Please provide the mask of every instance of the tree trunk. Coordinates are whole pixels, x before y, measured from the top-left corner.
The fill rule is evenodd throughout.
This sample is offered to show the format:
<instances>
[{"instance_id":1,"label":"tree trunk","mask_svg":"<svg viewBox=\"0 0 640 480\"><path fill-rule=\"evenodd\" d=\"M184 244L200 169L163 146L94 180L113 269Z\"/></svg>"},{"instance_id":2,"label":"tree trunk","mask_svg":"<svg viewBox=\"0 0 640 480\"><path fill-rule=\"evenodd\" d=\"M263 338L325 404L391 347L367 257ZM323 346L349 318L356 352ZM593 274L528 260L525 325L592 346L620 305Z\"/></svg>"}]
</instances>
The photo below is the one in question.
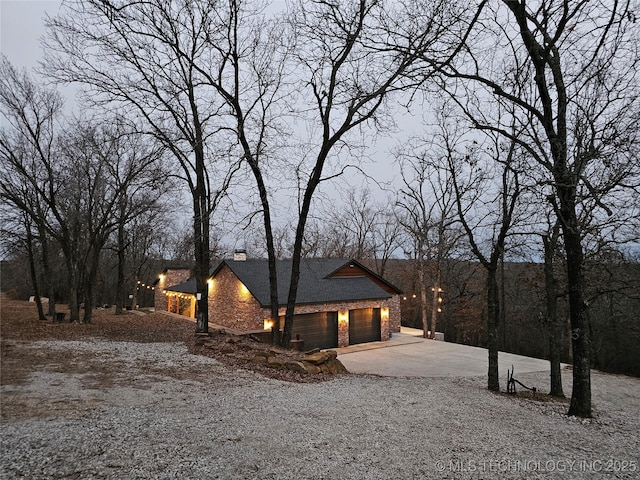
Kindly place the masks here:
<instances>
[{"instance_id":1,"label":"tree trunk","mask_svg":"<svg viewBox=\"0 0 640 480\"><path fill-rule=\"evenodd\" d=\"M93 302L93 285L90 279L85 283L84 290L84 309L82 323L86 324L90 324L92 322Z\"/></svg>"},{"instance_id":2,"label":"tree trunk","mask_svg":"<svg viewBox=\"0 0 640 480\"><path fill-rule=\"evenodd\" d=\"M26 244L29 264L29 268L34 296L34 298L37 308L39 320L46 320L40 296L39 284L37 274L35 263L35 257L33 249L33 239L30 222L28 220L25 222L26 230Z\"/></svg>"},{"instance_id":3,"label":"tree trunk","mask_svg":"<svg viewBox=\"0 0 640 480\"><path fill-rule=\"evenodd\" d=\"M550 382L550 395L557 397L564 397L562 383L560 359L561 355L562 335L562 323L558 321L557 308L557 287L554 274L554 257L558 236L558 223L550 235L543 235L545 291L546 303L547 331L549 342Z\"/></svg>"},{"instance_id":4,"label":"tree trunk","mask_svg":"<svg viewBox=\"0 0 640 480\"><path fill-rule=\"evenodd\" d=\"M56 305L55 298L55 285L53 278L49 261L49 243L45 226L38 224L38 230L42 251L41 253L43 269L43 276L46 282L47 294L49 299L48 308L48 314L51 318L55 318L55 309Z\"/></svg>"},{"instance_id":5,"label":"tree trunk","mask_svg":"<svg viewBox=\"0 0 640 480\"><path fill-rule=\"evenodd\" d=\"M311 199L311 186L308 186L298 222L292 258L292 262L290 282L285 315L285 322L282 337L282 346L289 348L291 342L296 299L299 280L303 236Z\"/></svg>"},{"instance_id":6,"label":"tree trunk","mask_svg":"<svg viewBox=\"0 0 640 480\"><path fill-rule=\"evenodd\" d=\"M590 364L591 348L588 326L586 304L583 297L583 257L580 234L575 226L577 220L574 213L573 217L568 214L568 222L562 226L567 260L567 277L569 289L569 301L573 359L573 389L568 415L588 418L592 416L591 404Z\"/></svg>"},{"instance_id":7,"label":"tree trunk","mask_svg":"<svg viewBox=\"0 0 640 480\"><path fill-rule=\"evenodd\" d=\"M91 253L89 269L85 277L84 288L84 310L83 323L88 324L92 323L92 316L94 305L94 286L96 282L101 252L101 247L105 242L96 243L96 245Z\"/></svg>"},{"instance_id":8,"label":"tree trunk","mask_svg":"<svg viewBox=\"0 0 640 480\"><path fill-rule=\"evenodd\" d=\"M487 268L487 337L488 359L488 389L494 391L499 391L498 356L498 342L499 306L499 292L497 278L497 268L492 265L491 268Z\"/></svg>"},{"instance_id":9,"label":"tree trunk","mask_svg":"<svg viewBox=\"0 0 640 480\"><path fill-rule=\"evenodd\" d=\"M118 260L117 279L115 305L115 315L122 315L125 299L125 255L125 230L123 221L121 220L118 225L117 238L117 256ZM121 210L121 219L123 215L122 207Z\"/></svg>"},{"instance_id":10,"label":"tree trunk","mask_svg":"<svg viewBox=\"0 0 640 480\"><path fill-rule=\"evenodd\" d=\"M203 184L201 189L194 197L194 209L195 255L196 263L195 267L197 308L196 306L196 333L208 333L208 286L207 282L209 275L210 262L209 241L209 214L207 206L208 203Z\"/></svg>"},{"instance_id":11,"label":"tree trunk","mask_svg":"<svg viewBox=\"0 0 640 480\"><path fill-rule=\"evenodd\" d=\"M270 301L271 305L270 309L271 319L273 323L271 340L274 345L278 346L282 345L281 324L280 326L276 260L276 256L270 214L270 208L267 189L260 169L256 159L251 153L248 142L242 134L240 138L245 151L245 155L256 180L263 210L263 221L265 229L265 238L267 246L268 259L269 279Z\"/></svg>"},{"instance_id":12,"label":"tree trunk","mask_svg":"<svg viewBox=\"0 0 640 480\"><path fill-rule=\"evenodd\" d=\"M433 297L432 304L431 321L430 328L431 334L430 338L435 338L435 334L437 326L437 320L438 310L440 306L440 295L441 291L440 282L440 272L439 261L438 263L436 276L436 280L433 287Z\"/></svg>"},{"instance_id":13,"label":"tree trunk","mask_svg":"<svg viewBox=\"0 0 640 480\"><path fill-rule=\"evenodd\" d=\"M79 323L80 321L79 304L78 300L79 290L79 282L78 277L77 266L71 262L68 266L69 278L69 299L70 321L74 323Z\"/></svg>"},{"instance_id":14,"label":"tree trunk","mask_svg":"<svg viewBox=\"0 0 640 480\"><path fill-rule=\"evenodd\" d=\"M303 241L305 228L314 192L320 182L322 169L331 147L325 136L325 143L319 152L314 170L308 182L299 214L292 258L292 266L288 296L285 317L285 323L282 338L282 345L286 347L290 346L293 324L293 319L295 308L295 304L300 274L300 267ZM328 126L324 128L328 132Z\"/></svg>"},{"instance_id":15,"label":"tree trunk","mask_svg":"<svg viewBox=\"0 0 640 480\"><path fill-rule=\"evenodd\" d=\"M566 144L558 142L552 143L554 156L554 177L559 208L558 214L562 229L567 266L567 277L572 345L573 367L573 380L571 401L568 415L588 418L592 416L591 404L591 390L590 375L591 347L587 316L587 307L584 297L584 257L582 247L581 229L576 210L576 199L577 179L576 175L567 170L566 157Z\"/></svg>"},{"instance_id":16,"label":"tree trunk","mask_svg":"<svg viewBox=\"0 0 640 480\"><path fill-rule=\"evenodd\" d=\"M271 318L273 323L272 330L272 343L277 346L282 345L282 341L280 324L277 277L277 273L275 249L273 239L273 235L269 216L270 214L268 208L264 213L265 217L264 223L265 223L266 238L268 255L269 281L270 287ZM263 209L267 206L263 203Z\"/></svg>"},{"instance_id":17,"label":"tree trunk","mask_svg":"<svg viewBox=\"0 0 640 480\"><path fill-rule=\"evenodd\" d=\"M422 257L422 253L420 250L418 261L419 262L418 269L418 279L420 287L420 309L421 321L423 332L423 338L431 338L428 329L427 298L425 282L424 277L424 261Z\"/></svg>"},{"instance_id":18,"label":"tree trunk","mask_svg":"<svg viewBox=\"0 0 640 480\"><path fill-rule=\"evenodd\" d=\"M502 334L502 351L507 351L507 341L508 337L506 317L506 301L505 276L504 255L504 251L502 251L500 258L500 323Z\"/></svg>"}]
</instances>

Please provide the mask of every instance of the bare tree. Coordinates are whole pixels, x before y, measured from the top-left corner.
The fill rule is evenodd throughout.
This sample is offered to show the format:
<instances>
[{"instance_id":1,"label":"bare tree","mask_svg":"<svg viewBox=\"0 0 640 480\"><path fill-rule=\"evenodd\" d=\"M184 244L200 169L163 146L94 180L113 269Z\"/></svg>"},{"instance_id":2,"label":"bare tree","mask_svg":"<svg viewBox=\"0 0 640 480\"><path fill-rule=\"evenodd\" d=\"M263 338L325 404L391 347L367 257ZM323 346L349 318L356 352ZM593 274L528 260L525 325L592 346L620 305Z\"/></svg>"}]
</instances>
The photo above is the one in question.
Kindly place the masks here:
<instances>
[{"instance_id":1,"label":"bare tree","mask_svg":"<svg viewBox=\"0 0 640 480\"><path fill-rule=\"evenodd\" d=\"M487 6L482 14L483 29L479 29L470 37L464 57L459 63L440 69L447 79L449 90L454 97L460 97L461 89L472 88L502 105L508 105L520 125L517 137L507 131L500 131L523 147L551 175L555 210L560 222L566 256L573 354L573 388L569 415L591 417L590 358L591 341L589 336L587 308L584 293L584 251L579 213L579 190L584 185L596 198L605 191L591 182L604 176L613 181L607 185L624 185L626 174L620 176L618 167L628 171L630 157L625 154L637 140L638 82L638 65L636 7L632 1L606 3L595 1L569 1L531 4L523 0L505 0ZM478 128L496 131L501 129L475 108L467 108ZM606 211L605 203L599 202L600 207Z\"/></svg>"},{"instance_id":2,"label":"bare tree","mask_svg":"<svg viewBox=\"0 0 640 480\"><path fill-rule=\"evenodd\" d=\"M115 226L114 220L116 203L124 196L126 191L156 158L139 158L125 166L117 146L123 137L121 132L115 132L86 120L77 122L69 126L66 132L60 128L56 130L55 119L62 106L55 93L36 86L26 74L19 75L3 58L3 113L11 128L3 131L0 140L0 151L2 155L3 178L0 182L1 196L24 212L38 228L38 237L42 246L45 275L49 278L47 255L47 238L55 238L64 253L69 279L69 302L71 321L80 322L80 304L85 303L83 322L90 322L94 295L93 286L97 273L101 251ZM50 294L52 304L54 295Z\"/></svg>"},{"instance_id":3,"label":"bare tree","mask_svg":"<svg viewBox=\"0 0 640 480\"><path fill-rule=\"evenodd\" d=\"M443 140L447 153L444 161L452 180L458 218L466 234L472 251L486 271L488 374L488 389L499 392L498 358L498 328L500 316L500 308L498 278L498 267L503 255L510 231L516 223L521 222L523 213L519 207L519 198L526 187L523 181L523 153L516 142L499 134L491 134L487 136L488 142L484 145L474 140L466 148L460 145L462 138L445 123L442 128ZM514 128L506 126L508 131Z\"/></svg>"},{"instance_id":4,"label":"bare tree","mask_svg":"<svg viewBox=\"0 0 640 480\"><path fill-rule=\"evenodd\" d=\"M558 317L557 307L558 295L557 282L555 274L554 263L558 248L558 243L560 239L560 223L556 220L551 227L548 232L542 235L544 258L545 293L547 326L549 342L550 382L550 395L558 397L564 397L562 383L560 359L562 336L562 319Z\"/></svg>"},{"instance_id":5,"label":"bare tree","mask_svg":"<svg viewBox=\"0 0 640 480\"><path fill-rule=\"evenodd\" d=\"M403 9L404 4L394 10L381 2L361 0L357 2L334 3L330 2L302 2L289 18L296 44L295 59L301 79L299 89L306 92L310 102L305 113L309 116L309 130L318 134L301 158L309 158L309 165L303 163L296 169L301 187L292 262L291 281L287 298L283 344L290 342L305 229L315 192L322 181L336 175L323 173L327 163L351 152L353 147L353 138L348 134L359 132L367 126L382 128L390 120L385 115L385 103L392 92L406 86L408 76L420 56L437 56L441 62L450 61L459 46L460 31L466 29L460 15L446 0L425 4L418 15Z\"/></svg>"},{"instance_id":6,"label":"bare tree","mask_svg":"<svg viewBox=\"0 0 640 480\"><path fill-rule=\"evenodd\" d=\"M143 264L148 260L149 244L158 233L157 229L151 229L153 223L161 224L158 218L162 212L160 202L161 197L172 191L171 184L172 177L168 173L163 162L164 148L159 144L149 144L149 137L142 135L120 118L116 118L111 123L110 133L113 144L112 149L117 160L107 165L110 176L118 191L117 205L113 214L116 227L115 250L118 258L115 306L116 314L121 314L124 308L126 257L133 260L134 277L138 277ZM134 251L138 255L126 255L130 251Z\"/></svg>"},{"instance_id":7,"label":"bare tree","mask_svg":"<svg viewBox=\"0 0 640 480\"><path fill-rule=\"evenodd\" d=\"M327 201L311 216L305 232L303 256L314 256L340 258L356 258L370 265L378 274L383 275L386 264L399 245L398 235L400 228L393 211L389 211L387 201L375 201L370 190L366 188L359 190L347 185L347 193L342 202Z\"/></svg>"},{"instance_id":8,"label":"bare tree","mask_svg":"<svg viewBox=\"0 0 640 480\"><path fill-rule=\"evenodd\" d=\"M267 183L268 167L277 161L278 143L289 135L280 118L289 103L288 96L292 93L282 88L287 72L288 43L283 23L277 18L267 18L261 6L254 2L238 0L226 0L218 3L214 16L217 28L209 30L207 40L211 53L208 64L194 63L193 68L218 95L228 110L230 118L227 128L232 133L234 146L232 152L247 163L255 180L260 203L268 262L273 344L280 345L281 339L276 261L278 255L270 201L270 192Z\"/></svg>"},{"instance_id":9,"label":"bare tree","mask_svg":"<svg viewBox=\"0 0 640 480\"><path fill-rule=\"evenodd\" d=\"M0 203L3 207L1 216L3 221L3 225L0 229L0 238L5 247L4 256L8 258L22 254L26 254L28 266L30 285L30 292L34 299L36 306L39 320L46 320L41 294L42 277L38 271L39 255L38 256L39 247L38 236L34 234L33 221L29 214L15 205L12 201L0 193Z\"/></svg>"},{"instance_id":10,"label":"bare tree","mask_svg":"<svg viewBox=\"0 0 640 480\"><path fill-rule=\"evenodd\" d=\"M448 169L441 168L440 159L447 155L436 146L440 137L436 134L431 142L409 142L408 148L400 150L398 157L403 184L395 204L399 207L398 220L415 246L414 253L418 266L422 326L424 338L434 338L438 313L441 299L443 262L448 259L459 243L464 233L460 229L458 223L453 181ZM426 280L427 267L431 270L430 279ZM429 294L427 284L430 288L431 300L427 298ZM430 302L431 317L427 316Z\"/></svg>"},{"instance_id":11,"label":"bare tree","mask_svg":"<svg viewBox=\"0 0 640 480\"><path fill-rule=\"evenodd\" d=\"M215 138L226 125L219 119L220 103L217 96L199 72L207 69L213 55L211 35L221 27L216 23L218 3L187 0L173 2L159 1L89 0L65 2L63 14L48 19L49 35L47 45L52 53L45 69L54 78L63 82L77 82L86 87L87 99L94 105L117 110L143 126L144 132L157 140L172 154L180 168L180 176L187 184L192 198L196 277L198 300L196 332L208 332L207 278L210 272L210 239L211 217L225 196L233 174L237 170L238 158L225 155L226 149L220 150Z\"/></svg>"},{"instance_id":12,"label":"bare tree","mask_svg":"<svg viewBox=\"0 0 640 480\"><path fill-rule=\"evenodd\" d=\"M73 318L81 300L84 304L83 323L90 323L94 299L94 286L102 252L111 234L118 228L118 210L123 198L132 193L143 175L157 160L158 150L143 151L140 147L131 151L126 143L126 136L114 126L117 122L105 124L94 123L84 120L71 125L61 144L51 183L56 185L56 194L46 200L56 219L50 226L51 232L61 245L64 252L70 279L70 309Z\"/></svg>"},{"instance_id":13,"label":"bare tree","mask_svg":"<svg viewBox=\"0 0 640 480\"><path fill-rule=\"evenodd\" d=\"M29 217L29 223L35 225L41 249L41 255L45 279L48 289L50 315L55 314L55 297L49 258L49 247L50 235L47 228L47 222L50 218L51 212L46 202L41 199L51 195L49 168L53 161L56 137L59 126L57 122L62 114L63 101L59 94L53 90L38 86L25 71L20 72L13 67L5 56L0 59L0 107L2 115L7 122L7 128L0 131L0 154L2 169L0 176L0 194L3 200L12 204Z\"/></svg>"}]
</instances>

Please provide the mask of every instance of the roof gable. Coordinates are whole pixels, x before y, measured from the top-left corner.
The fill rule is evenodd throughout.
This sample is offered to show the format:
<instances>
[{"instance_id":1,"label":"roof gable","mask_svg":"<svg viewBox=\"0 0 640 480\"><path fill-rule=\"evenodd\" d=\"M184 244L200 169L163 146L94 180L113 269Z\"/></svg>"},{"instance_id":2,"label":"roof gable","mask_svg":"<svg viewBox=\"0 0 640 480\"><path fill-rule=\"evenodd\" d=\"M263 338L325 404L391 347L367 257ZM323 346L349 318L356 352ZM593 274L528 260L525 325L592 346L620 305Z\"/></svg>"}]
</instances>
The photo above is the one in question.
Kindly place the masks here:
<instances>
[{"instance_id":1,"label":"roof gable","mask_svg":"<svg viewBox=\"0 0 640 480\"><path fill-rule=\"evenodd\" d=\"M338 269L330 274L331 277L358 277L365 276L369 278L384 290L393 295L402 293L402 291L379 275L369 269L362 264L355 260L352 259L348 261Z\"/></svg>"}]
</instances>

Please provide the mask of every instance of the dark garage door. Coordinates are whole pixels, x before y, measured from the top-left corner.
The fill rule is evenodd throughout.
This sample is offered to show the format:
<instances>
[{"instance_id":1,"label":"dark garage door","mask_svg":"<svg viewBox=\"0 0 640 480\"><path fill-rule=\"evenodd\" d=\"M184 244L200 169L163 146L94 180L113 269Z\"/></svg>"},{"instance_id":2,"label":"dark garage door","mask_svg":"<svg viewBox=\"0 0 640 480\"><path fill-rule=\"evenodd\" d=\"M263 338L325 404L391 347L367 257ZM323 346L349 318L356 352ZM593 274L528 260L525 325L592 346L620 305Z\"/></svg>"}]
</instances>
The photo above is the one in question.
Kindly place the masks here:
<instances>
[{"instance_id":1,"label":"dark garage door","mask_svg":"<svg viewBox=\"0 0 640 480\"><path fill-rule=\"evenodd\" d=\"M349 310L349 345L377 341L381 341L381 323L380 308L370 308L366 309Z\"/></svg>"},{"instance_id":2,"label":"dark garage door","mask_svg":"<svg viewBox=\"0 0 640 480\"><path fill-rule=\"evenodd\" d=\"M301 340L304 340L304 347L306 351L315 348L325 349L326 348L335 348L338 344L338 329L337 312L322 312L319 313L295 315L293 323L292 339L296 339L296 335L299 334ZM281 324L285 321L282 317Z\"/></svg>"}]
</instances>

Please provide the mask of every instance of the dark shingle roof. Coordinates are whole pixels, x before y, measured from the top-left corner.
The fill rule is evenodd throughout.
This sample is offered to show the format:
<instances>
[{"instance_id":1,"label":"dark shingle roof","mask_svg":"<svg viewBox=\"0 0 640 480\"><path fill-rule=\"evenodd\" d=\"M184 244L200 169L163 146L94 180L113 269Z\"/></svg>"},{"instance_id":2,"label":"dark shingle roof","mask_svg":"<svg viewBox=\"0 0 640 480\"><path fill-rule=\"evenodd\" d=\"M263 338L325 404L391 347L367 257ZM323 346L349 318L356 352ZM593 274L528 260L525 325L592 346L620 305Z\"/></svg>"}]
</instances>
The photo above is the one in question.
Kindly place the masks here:
<instances>
[{"instance_id":1,"label":"dark shingle roof","mask_svg":"<svg viewBox=\"0 0 640 480\"><path fill-rule=\"evenodd\" d=\"M196 279L197 278L193 277L179 284L168 287L165 290L182 293L186 293L195 295L197 291L196 283Z\"/></svg>"},{"instance_id":2,"label":"dark shingle roof","mask_svg":"<svg viewBox=\"0 0 640 480\"><path fill-rule=\"evenodd\" d=\"M352 261L348 259L301 259L300 275L296 303L300 304L347 301L391 298L391 294L384 290L368 277L339 277L331 278L327 277ZM214 275L226 264L263 307L270 304L268 261L264 259L248 259L244 261L224 260L214 271ZM291 260L278 260L276 266L277 272L279 305L286 304L292 264Z\"/></svg>"}]
</instances>

